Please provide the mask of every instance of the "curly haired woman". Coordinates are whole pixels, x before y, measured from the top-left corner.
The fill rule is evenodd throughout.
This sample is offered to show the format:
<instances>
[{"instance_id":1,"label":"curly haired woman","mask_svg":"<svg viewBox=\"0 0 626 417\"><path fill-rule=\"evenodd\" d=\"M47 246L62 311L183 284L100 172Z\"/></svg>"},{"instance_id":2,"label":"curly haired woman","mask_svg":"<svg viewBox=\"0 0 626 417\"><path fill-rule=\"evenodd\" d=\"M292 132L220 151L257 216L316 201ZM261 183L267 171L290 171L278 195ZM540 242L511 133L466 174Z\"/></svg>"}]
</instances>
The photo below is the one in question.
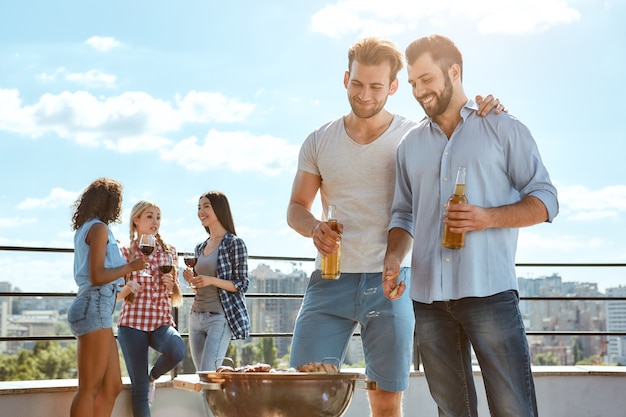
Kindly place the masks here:
<instances>
[{"instance_id":1,"label":"curly haired woman","mask_svg":"<svg viewBox=\"0 0 626 417\"><path fill-rule=\"evenodd\" d=\"M72 219L72 228L75 232L74 241L74 279L79 288L77 295L68 311L68 321L72 332L77 338L78 389L71 404L70 417L111 416L116 398L122 388L121 375L117 345L112 329L112 317L118 293L122 296L136 290L132 283L120 288L124 283L123 277L127 274L144 268L144 261L141 256L127 263L122 256L115 237L109 228L109 224L120 221L122 197L122 187L119 182L106 178L100 178L89 185L74 204L75 209Z\"/></svg>"}]
</instances>

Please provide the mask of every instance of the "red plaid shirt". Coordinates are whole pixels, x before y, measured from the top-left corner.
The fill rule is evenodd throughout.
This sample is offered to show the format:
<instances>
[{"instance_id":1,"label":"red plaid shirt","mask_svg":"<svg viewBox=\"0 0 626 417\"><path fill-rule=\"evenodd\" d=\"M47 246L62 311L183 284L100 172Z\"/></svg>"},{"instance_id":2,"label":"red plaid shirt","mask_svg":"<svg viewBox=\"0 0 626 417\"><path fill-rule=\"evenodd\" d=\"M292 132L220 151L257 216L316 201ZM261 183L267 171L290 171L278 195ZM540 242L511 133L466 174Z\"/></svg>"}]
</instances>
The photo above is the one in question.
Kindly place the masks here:
<instances>
[{"instance_id":1,"label":"red plaid shirt","mask_svg":"<svg viewBox=\"0 0 626 417\"><path fill-rule=\"evenodd\" d=\"M172 311L170 296L161 281L162 272L158 266L166 264L166 258L164 248L157 242L154 252L145 258L150 265L149 270L151 277L143 277L139 275L144 271L134 271L131 278L143 286L143 291L136 294L133 304L124 300L117 327L125 326L148 332L156 330L159 326L168 325L172 326L175 324L171 313ZM130 247L121 247L122 253L126 260L130 262ZM178 268L178 260L175 248L170 246L174 261L174 268ZM135 248L135 258L141 255L138 243L133 241Z\"/></svg>"}]
</instances>

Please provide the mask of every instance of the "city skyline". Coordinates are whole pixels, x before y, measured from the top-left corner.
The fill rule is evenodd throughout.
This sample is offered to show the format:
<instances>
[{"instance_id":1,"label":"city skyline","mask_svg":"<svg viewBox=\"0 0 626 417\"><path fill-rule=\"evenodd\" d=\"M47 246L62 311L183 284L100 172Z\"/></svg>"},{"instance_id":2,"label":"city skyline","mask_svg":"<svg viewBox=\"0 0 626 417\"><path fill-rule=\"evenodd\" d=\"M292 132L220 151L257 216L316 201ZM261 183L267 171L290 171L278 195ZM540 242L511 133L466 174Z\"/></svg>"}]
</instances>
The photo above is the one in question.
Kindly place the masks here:
<instances>
[{"instance_id":1,"label":"city skyline","mask_svg":"<svg viewBox=\"0 0 626 417\"><path fill-rule=\"evenodd\" d=\"M600 295L595 284L566 281L558 274L530 279L519 277L521 302L520 306L534 359L538 354L564 364L573 365L578 360L593 358L603 352L604 346L609 348L604 352L606 363L623 365L626 361L626 338L618 336L603 337L599 335L580 337L573 335L532 335L533 331L566 332L596 332L601 331L622 332L626 330L626 300L607 301L592 299ZM64 298L20 298L17 292L11 310L6 306L0 305L8 315L0 315L0 329L4 335L23 336L69 335L69 331L58 333L56 320L66 323L63 314L72 300ZM292 331L300 300L285 298L272 299L262 296L247 299L247 303L252 319L251 333L288 333ZM261 264L250 272L252 282L250 292L257 294L302 294L308 279L305 271L295 268L289 272L273 269L266 264ZM183 333L187 331L189 310L191 306L191 298L178 311L178 326ZM355 364L362 360L362 349L356 337L350 347L348 363ZM277 337L275 341L279 358L288 354L290 338ZM612 297L623 297L626 293L626 286L609 289ZM568 300L527 300L528 297L560 297L567 296ZM18 347L15 342L9 345L15 351ZM0 303L7 302L9 297L3 297ZM5 291L8 283L0 282ZM585 300L580 297L593 297Z\"/></svg>"}]
</instances>

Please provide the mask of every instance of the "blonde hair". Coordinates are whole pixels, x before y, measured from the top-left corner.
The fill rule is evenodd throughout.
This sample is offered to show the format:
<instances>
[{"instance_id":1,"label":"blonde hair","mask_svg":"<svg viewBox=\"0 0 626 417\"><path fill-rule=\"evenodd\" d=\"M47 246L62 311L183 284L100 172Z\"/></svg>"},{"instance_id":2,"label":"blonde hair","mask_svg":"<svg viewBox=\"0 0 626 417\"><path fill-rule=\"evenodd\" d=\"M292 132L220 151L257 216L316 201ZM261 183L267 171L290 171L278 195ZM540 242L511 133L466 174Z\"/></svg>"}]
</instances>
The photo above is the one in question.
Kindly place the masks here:
<instances>
[{"instance_id":1,"label":"blonde hair","mask_svg":"<svg viewBox=\"0 0 626 417\"><path fill-rule=\"evenodd\" d=\"M396 79L399 72L403 67L403 58L402 54L394 43L390 40L373 37L368 37L360 40L351 46L348 53L348 72L351 72L353 62L357 61L362 64L370 66L375 65L388 64L390 68L390 83Z\"/></svg>"},{"instance_id":2,"label":"blonde hair","mask_svg":"<svg viewBox=\"0 0 626 417\"><path fill-rule=\"evenodd\" d=\"M131 245L130 246L130 258L132 259L136 252L136 245L132 244L138 237L137 230L135 224L135 220L138 220L146 209L151 208L157 208L160 212L160 207L150 201L144 200L140 200L132 208L130 216L129 234ZM183 297L180 289L180 285L173 285L172 304L175 307L182 305ZM171 248L162 239L161 235L157 232L155 236L156 240L166 252L171 252ZM172 271L175 281L177 281L178 274L178 270L175 265ZM126 277L126 282L131 277L129 273Z\"/></svg>"}]
</instances>

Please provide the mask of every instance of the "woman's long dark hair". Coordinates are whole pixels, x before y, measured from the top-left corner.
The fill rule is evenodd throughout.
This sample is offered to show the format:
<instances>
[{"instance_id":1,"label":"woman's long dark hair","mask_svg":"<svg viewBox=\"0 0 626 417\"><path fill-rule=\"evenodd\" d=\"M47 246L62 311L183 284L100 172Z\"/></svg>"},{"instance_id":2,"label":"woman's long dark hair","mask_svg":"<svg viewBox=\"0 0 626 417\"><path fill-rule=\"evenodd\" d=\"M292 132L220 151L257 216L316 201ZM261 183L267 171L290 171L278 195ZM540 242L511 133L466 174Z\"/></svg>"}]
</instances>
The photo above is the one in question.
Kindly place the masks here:
<instances>
[{"instance_id":1,"label":"woman's long dark hair","mask_svg":"<svg viewBox=\"0 0 626 417\"><path fill-rule=\"evenodd\" d=\"M233 218L227 197L221 192L217 191L211 191L202 195L200 198L207 198L210 202L214 212L218 220L227 231L235 235L236 233ZM204 227L209 234L211 233L208 227Z\"/></svg>"}]
</instances>

